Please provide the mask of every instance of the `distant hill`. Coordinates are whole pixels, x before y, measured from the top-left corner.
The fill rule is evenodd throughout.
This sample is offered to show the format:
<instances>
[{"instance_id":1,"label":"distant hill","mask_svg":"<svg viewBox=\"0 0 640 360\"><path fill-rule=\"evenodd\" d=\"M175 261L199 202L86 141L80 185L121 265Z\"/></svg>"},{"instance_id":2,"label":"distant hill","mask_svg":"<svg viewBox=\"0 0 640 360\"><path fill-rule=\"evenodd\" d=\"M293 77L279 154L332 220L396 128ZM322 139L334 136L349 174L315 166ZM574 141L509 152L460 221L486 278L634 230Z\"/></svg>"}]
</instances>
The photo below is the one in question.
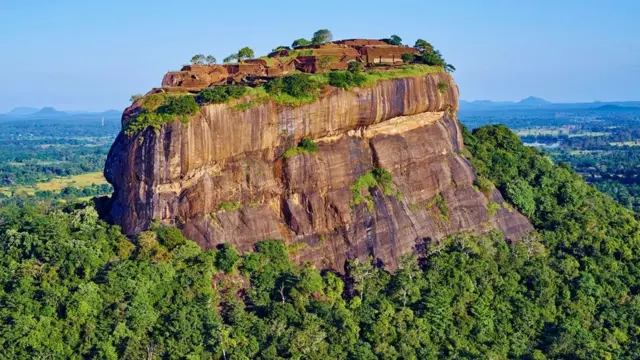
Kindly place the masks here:
<instances>
[{"instance_id":1,"label":"distant hill","mask_svg":"<svg viewBox=\"0 0 640 360\"><path fill-rule=\"evenodd\" d=\"M106 117L119 117L122 115L122 111L120 110L110 109L99 114Z\"/></svg>"},{"instance_id":2,"label":"distant hill","mask_svg":"<svg viewBox=\"0 0 640 360\"><path fill-rule=\"evenodd\" d=\"M33 116L44 117L44 116L48 117L57 116L62 116L69 115L65 112L56 110L55 108L51 107L45 107L40 110L30 115Z\"/></svg>"},{"instance_id":3,"label":"distant hill","mask_svg":"<svg viewBox=\"0 0 640 360\"><path fill-rule=\"evenodd\" d=\"M595 108L592 110L603 111L640 111L640 107L638 106L624 106L612 104L606 104L608 105L603 105Z\"/></svg>"},{"instance_id":4,"label":"distant hill","mask_svg":"<svg viewBox=\"0 0 640 360\"><path fill-rule=\"evenodd\" d=\"M4 122L8 121L33 120L71 120L88 119L86 120L104 118L107 120L119 119L122 114L121 110L110 109L102 112L74 111L61 111L51 107L45 107L41 109L26 107L17 107L5 114L0 114L1 121Z\"/></svg>"},{"instance_id":5,"label":"distant hill","mask_svg":"<svg viewBox=\"0 0 640 360\"><path fill-rule=\"evenodd\" d=\"M518 102L518 104L523 105L529 105L527 106L535 105L533 106L547 105L552 104L552 103L548 101L541 98L530 96Z\"/></svg>"},{"instance_id":6,"label":"distant hill","mask_svg":"<svg viewBox=\"0 0 640 360\"><path fill-rule=\"evenodd\" d=\"M12 110L5 114L5 115L14 116L24 116L33 114L41 110L36 108L30 107L16 107L12 109Z\"/></svg>"},{"instance_id":7,"label":"distant hill","mask_svg":"<svg viewBox=\"0 0 640 360\"><path fill-rule=\"evenodd\" d=\"M460 111L487 111L518 110L536 110L538 109L560 111L590 110L610 111L631 111L640 110L640 102L636 101L628 101L618 102L614 101L608 102L600 102L600 101L576 103L554 103L541 98L531 96L517 102L505 101L499 102L484 100L468 101L460 100Z\"/></svg>"}]
</instances>

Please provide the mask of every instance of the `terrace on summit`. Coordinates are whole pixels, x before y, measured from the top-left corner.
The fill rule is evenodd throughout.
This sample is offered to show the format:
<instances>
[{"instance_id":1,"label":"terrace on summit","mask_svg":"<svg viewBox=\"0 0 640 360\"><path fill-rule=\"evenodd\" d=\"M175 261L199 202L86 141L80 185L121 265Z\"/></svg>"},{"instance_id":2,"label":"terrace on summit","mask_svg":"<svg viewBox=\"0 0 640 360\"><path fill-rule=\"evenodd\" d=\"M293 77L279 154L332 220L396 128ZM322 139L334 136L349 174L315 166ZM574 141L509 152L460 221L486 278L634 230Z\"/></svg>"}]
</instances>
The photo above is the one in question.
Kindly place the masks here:
<instances>
[{"instance_id":1,"label":"terrace on summit","mask_svg":"<svg viewBox=\"0 0 640 360\"><path fill-rule=\"evenodd\" d=\"M255 86L265 83L272 79L296 72L300 72L312 74L328 72L334 70L347 70L349 62L359 62L366 68L376 67L381 69L401 66L404 62L402 58L405 53L415 56L421 55L421 51L414 47L393 45L381 40L365 39L347 39L336 41L291 48L281 48L274 51L265 57L240 61L235 63L204 65L186 65L179 71L168 72L164 77L162 83L162 88L168 89L177 87L183 90L195 91L217 85L233 84Z\"/></svg>"}]
</instances>

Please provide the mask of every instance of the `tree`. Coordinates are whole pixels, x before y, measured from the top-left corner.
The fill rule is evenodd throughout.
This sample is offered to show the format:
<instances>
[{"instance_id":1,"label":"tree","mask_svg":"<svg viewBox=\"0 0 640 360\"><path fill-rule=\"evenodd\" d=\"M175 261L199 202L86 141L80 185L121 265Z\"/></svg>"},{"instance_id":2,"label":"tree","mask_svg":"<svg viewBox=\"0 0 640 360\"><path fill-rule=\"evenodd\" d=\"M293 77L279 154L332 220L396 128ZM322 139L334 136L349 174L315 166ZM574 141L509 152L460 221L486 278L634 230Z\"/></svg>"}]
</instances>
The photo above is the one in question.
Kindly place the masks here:
<instances>
[{"instance_id":1,"label":"tree","mask_svg":"<svg viewBox=\"0 0 640 360\"><path fill-rule=\"evenodd\" d=\"M216 64L217 60L213 55L207 55L205 59L206 64L213 65L211 64Z\"/></svg>"},{"instance_id":2,"label":"tree","mask_svg":"<svg viewBox=\"0 0 640 360\"><path fill-rule=\"evenodd\" d=\"M251 48L247 47L244 47L238 51L237 55L237 59L240 61L247 59L254 58L255 56L254 52Z\"/></svg>"},{"instance_id":3,"label":"tree","mask_svg":"<svg viewBox=\"0 0 640 360\"><path fill-rule=\"evenodd\" d=\"M225 63L229 63L235 60L239 62L245 59L248 59L256 57L255 56L254 52L251 48L247 47L242 47L238 52L227 57L223 59L224 64Z\"/></svg>"},{"instance_id":4,"label":"tree","mask_svg":"<svg viewBox=\"0 0 640 360\"><path fill-rule=\"evenodd\" d=\"M229 243L225 243L221 245L219 250L216 254L215 260L216 262L216 267L226 273L230 273L239 259L237 252L231 247Z\"/></svg>"},{"instance_id":5,"label":"tree","mask_svg":"<svg viewBox=\"0 0 640 360\"><path fill-rule=\"evenodd\" d=\"M391 45L400 46L402 45L402 38L401 38L397 35L393 35L388 39L386 39L386 42Z\"/></svg>"},{"instance_id":6,"label":"tree","mask_svg":"<svg viewBox=\"0 0 640 360\"><path fill-rule=\"evenodd\" d=\"M418 39L415 43L414 47L424 53L430 53L434 51L434 49L432 45L428 42L422 39Z\"/></svg>"},{"instance_id":7,"label":"tree","mask_svg":"<svg viewBox=\"0 0 640 360\"><path fill-rule=\"evenodd\" d=\"M363 63L356 61L350 61L352 62L348 62L347 67L348 65L348 71L355 74L356 73L360 73L364 70L364 66Z\"/></svg>"},{"instance_id":8,"label":"tree","mask_svg":"<svg viewBox=\"0 0 640 360\"><path fill-rule=\"evenodd\" d=\"M534 191L528 183L522 179L516 179L506 184L506 190L506 194L513 204L517 206L520 211L525 215L529 217L532 217L535 211L536 204L535 202Z\"/></svg>"},{"instance_id":9,"label":"tree","mask_svg":"<svg viewBox=\"0 0 640 360\"><path fill-rule=\"evenodd\" d=\"M448 73L452 73L456 71L456 69L452 64L446 63L444 65L445 72L446 70Z\"/></svg>"},{"instance_id":10,"label":"tree","mask_svg":"<svg viewBox=\"0 0 640 360\"><path fill-rule=\"evenodd\" d=\"M291 48L290 47L281 45L282 46L279 46L273 49L271 52L275 52L283 50L291 50Z\"/></svg>"},{"instance_id":11,"label":"tree","mask_svg":"<svg viewBox=\"0 0 640 360\"><path fill-rule=\"evenodd\" d=\"M333 61L333 58L329 56L321 56L317 58L318 64L318 68L323 72L325 72L331 70L331 65Z\"/></svg>"},{"instance_id":12,"label":"tree","mask_svg":"<svg viewBox=\"0 0 640 360\"><path fill-rule=\"evenodd\" d=\"M223 63L230 63L238 59L237 54L233 54L223 59Z\"/></svg>"},{"instance_id":13,"label":"tree","mask_svg":"<svg viewBox=\"0 0 640 360\"><path fill-rule=\"evenodd\" d=\"M291 46L293 48L304 46L307 46L312 44L312 42L304 38L301 38L294 41Z\"/></svg>"},{"instance_id":14,"label":"tree","mask_svg":"<svg viewBox=\"0 0 640 360\"><path fill-rule=\"evenodd\" d=\"M320 29L314 33L311 42L314 44L320 44L331 41L332 39L332 33L327 29Z\"/></svg>"},{"instance_id":15,"label":"tree","mask_svg":"<svg viewBox=\"0 0 640 360\"><path fill-rule=\"evenodd\" d=\"M439 50L434 50L430 52L424 52L421 56L422 62L428 65L435 66L439 66L443 67L445 71L449 72L453 72L456 70L453 65L446 62Z\"/></svg>"},{"instance_id":16,"label":"tree","mask_svg":"<svg viewBox=\"0 0 640 360\"><path fill-rule=\"evenodd\" d=\"M143 98L143 95L139 94L135 94L130 97L130 102L133 103L135 102L139 99Z\"/></svg>"},{"instance_id":17,"label":"tree","mask_svg":"<svg viewBox=\"0 0 640 360\"><path fill-rule=\"evenodd\" d=\"M403 54L402 54L401 58L404 63L410 63L414 61L416 56L410 53L405 53Z\"/></svg>"},{"instance_id":18,"label":"tree","mask_svg":"<svg viewBox=\"0 0 640 360\"><path fill-rule=\"evenodd\" d=\"M205 63L206 59L205 55L201 54L195 54L191 59L191 64L197 65L201 65Z\"/></svg>"}]
</instances>

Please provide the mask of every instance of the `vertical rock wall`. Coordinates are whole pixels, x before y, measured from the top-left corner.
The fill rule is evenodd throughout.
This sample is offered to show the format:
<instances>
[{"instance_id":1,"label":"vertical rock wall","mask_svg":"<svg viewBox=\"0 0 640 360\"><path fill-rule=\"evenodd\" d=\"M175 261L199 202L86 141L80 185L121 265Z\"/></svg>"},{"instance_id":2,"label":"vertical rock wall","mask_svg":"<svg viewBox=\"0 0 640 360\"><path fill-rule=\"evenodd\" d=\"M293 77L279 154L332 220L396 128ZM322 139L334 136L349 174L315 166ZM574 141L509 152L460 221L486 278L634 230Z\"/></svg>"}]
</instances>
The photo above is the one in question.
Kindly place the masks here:
<instances>
[{"instance_id":1,"label":"vertical rock wall","mask_svg":"<svg viewBox=\"0 0 640 360\"><path fill-rule=\"evenodd\" d=\"M315 103L293 108L270 102L240 111L223 104L206 106L186 125L178 121L164 125L157 133L150 129L130 137L121 133L112 147L104 173L115 188L110 216L129 235L146 229L154 218L177 226L206 249L228 241L241 250L250 251L256 242L269 238L282 239L290 244L299 243L298 260L311 261L325 268L342 269L345 259L373 255L393 269L400 255L413 251L430 238L435 239L460 231L484 232L492 228L502 229L508 238L515 238L531 230L531 226L521 214L500 207L497 211L488 211L488 203L502 204L500 193L483 194L473 188L474 171L460 154L463 144L456 115L458 104L458 90L450 75L444 73L418 77L383 81L371 88L346 90L331 88ZM385 169L393 175L394 196L384 195L380 188L371 189L372 210L365 204L352 206L354 181L376 167ZM304 137L310 137L319 144L318 152L301 154L285 159L282 154ZM438 83L447 83L447 89L440 92Z\"/></svg>"}]
</instances>

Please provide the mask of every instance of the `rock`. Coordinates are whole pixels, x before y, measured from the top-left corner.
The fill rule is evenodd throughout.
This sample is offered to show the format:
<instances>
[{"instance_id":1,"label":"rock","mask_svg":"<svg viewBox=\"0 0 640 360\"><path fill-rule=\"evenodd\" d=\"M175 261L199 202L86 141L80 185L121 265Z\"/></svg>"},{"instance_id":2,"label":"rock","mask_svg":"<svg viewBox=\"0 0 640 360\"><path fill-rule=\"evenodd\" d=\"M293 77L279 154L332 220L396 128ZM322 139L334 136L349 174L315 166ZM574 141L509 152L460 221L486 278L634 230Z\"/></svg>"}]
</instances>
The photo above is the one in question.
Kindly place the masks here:
<instances>
[{"instance_id":1,"label":"rock","mask_svg":"<svg viewBox=\"0 0 640 360\"><path fill-rule=\"evenodd\" d=\"M112 147L105 167L105 176L114 187L110 216L129 235L145 230L154 219L177 226L206 250L228 241L241 251L251 251L256 242L271 238L284 240L288 244L297 244L295 257L298 262L310 261L323 268L341 271L346 259L373 256L393 270L402 254L417 252L427 239L438 239L453 233L465 231L480 233L496 228L504 232L508 240L515 240L533 229L528 220L515 210L494 209L503 202L499 191L486 195L474 188L475 173L461 153L464 147L456 114L458 106L458 88L449 74L441 73L428 76L381 81L375 87L346 90L333 88L315 102L297 107L282 106L270 101L241 111L223 104L207 105L185 125L178 121L163 125L157 132L150 128L131 137L121 133ZM383 168L392 174L394 195L385 195L380 187L370 189L371 211L365 203L352 206L353 192L350 186L374 168ZM317 151L284 158L283 153L306 137L312 138L319 145ZM437 88L440 81L449 84L443 93ZM122 119L127 122L129 110Z\"/></svg>"}]
</instances>

